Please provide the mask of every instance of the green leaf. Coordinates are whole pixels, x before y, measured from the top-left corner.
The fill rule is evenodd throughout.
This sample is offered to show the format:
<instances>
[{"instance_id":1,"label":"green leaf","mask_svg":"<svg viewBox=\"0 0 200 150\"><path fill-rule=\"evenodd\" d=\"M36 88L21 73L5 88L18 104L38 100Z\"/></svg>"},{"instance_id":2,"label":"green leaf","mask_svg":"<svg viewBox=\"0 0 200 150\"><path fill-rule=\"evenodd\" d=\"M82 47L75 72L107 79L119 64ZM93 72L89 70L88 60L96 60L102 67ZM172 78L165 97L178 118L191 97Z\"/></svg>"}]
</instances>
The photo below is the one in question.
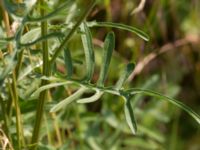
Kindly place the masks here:
<instances>
[{"instance_id":1,"label":"green leaf","mask_svg":"<svg viewBox=\"0 0 200 150\"><path fill-rule=\"evenodd\" d=\"M89 103L94 102L100 99L104 92L100 91L101 90L96 90L96 93L92 96L88 98L79 99L77 102L78 103Z\"/></svg>"},{"instance_id":2,"label":"green leaf","mask_svg":"<svg viewBox=\"0 0 200 150\"><path fill-rule=\"evenodd\" d=\"M86 63L86 71L87 69L86 79L84 80L89 81L93 78L92 77L94 72L95 61L94 54L94 50L93 46L91 33L89 29L86 24L87 23L83 23L81 26L81 29L84 34L82 34L82 37L81 35L84 50Z\"/></svg>"},{"instance_id":3,"label":"green leaf","mask_svg":"<svg viewBox=\"0 0 200 150\"><path fill-rule=\"evenodd\" d=\"M137 125L135 119L132 107L131 108L131 103L129 98L123 97L125 102L124 105L124 110L126 121L131 130L133 134L136 134L137 129Z\"/></svg>"},{"instance_id":4,"label":"green leaf","mask_svg":"<svg viewBox=\"0 0 200 150\"><path fill-rule=\"evenodd\" d=\"M104 44L103 56L102 60L102 64L99 78L97 84L97 85L102 86L103 86L108 73L108 69L110 64L111 59L113 50L114 50L115 44L115 37L114 32L109 32L106 37Z\"/></svg>"},{"instance_id":5,"label":"green leaf","mask_svg":"<svg viewBox=\"0 0 200 150\"><path fill-rule=\"evenodd\" d=\"M9 13L18 17L22 17L26 14L27 10L25 3L16 3L16 2L14 3L13 1L9 0L2 0L2 2L4 7L7 11Z\"/></svg>"},{"instance_id":6,"label":"green leaf","mask_svg":"<svg viewBox=\"0 0 200 150\"><path fill-rule=\"evenodd\" d=\"M2 70L4 71L0 72L0 91L2 87L1 85L4 83L4 80L7 76L15 67L17 63L16 57L17 53L15 50L14 53L9 57L7 61L8 61L6 67Z\"/></svg>"},{"instance_id":7,"label":"green leaf","mask_svg":"<svg viewBox=\"0 0 200 150\"><path fill-rule=\"evenodd\" d=\"M75 100L76 100L80 97L81 97L84 92L88 90L86 89L88 88L82 87L80 89L68 97L57 104L49 111L52 112L56 112L63 108L64 107L65 107L69 104Z\"/></svg>"},{"instance_id":8,"label":"green leaf","mask_svg":"<svg viewBox=\"0 0 200 150\"><path fill-rule=\"evenodd\" d=\"M89 22L87 23L89 27L96 27L94 26L101 27L109 27L116 28L128 31L134 33L144 40L147 41L149 41L149 36L145 33L139 29L138 29L134 27L119 23L107 22L100 22L92 21L94 22Z\"/></svg>"},{"instance_id":9,"label":"green leaf","mask_svg":"<svg viewBox=\"0 0 200 150\"><path fill-rule=\"evenodd\" d=\"M96 1L94 0L92 0L88 5L88 7L86 9L81 15L78 19L77 21L72 28L68 33L59 47L56 49L54 54L53 55L51 60L50 61L50 65L52 65L62 50L68 43L68 42L71 38L74 33L83 21L85 18L89 13L94 6Z\"/></svg>"},{"instance_id":10,"label":"green leaf","mask_svg":"<svg viewBox=\"0 0 200 150\"><path fill-rule=\"evenodd\" d=\"M41 34L41 28L37 27L39 28L35 28L31 30L24 34L21 38L21 42L24 43L29 43L35 41L38 37L39 39L39 37Z\"/></svg>"},{"instance_id":11,"label":"green leaf","mask_svg":"<svg viewBox=\"0 0 200 150\"><path fill-rule=\"evenodd\" d=\"M53 11L48 13L47 15L40 17L35 18L28 15L25 19L26 22L39 22L47 20L50 21L50 20L59 18L59 14L65 14L65 16L69 14L66 13L69 13L69 7L71 7L74 2L72 1L66 0L68 1L66 1L62 4L60 5L62 6L58 6L58 8ZM43 5L42 7L44 7Z\"/></svg>"},{"instance_id":12,"label":"green leaf","mask_svg":"<svg viewBox=\"0 0 200 150\"><path fill-rule=\"evenodd\" d=\"M56 32L50 33L44 36L40 37L38 37L39 33L39 29L37 29L37 28L30 31L24 35L22 37L22 32L24 28L24 27L23 23L19 28L17 32L15 37L16 43L18 48L27 47L31 46L39 42L45 41L45 40L53 38L59 38L57 37L61 38L64 37L64 34L59 32ZM21 41L22 39L22 43Z\"/></svg>"},{"instance_id":13,"label":"green leaf","mask_svg":"<svg viewBox=\"0 0 200 150\"><path fill-rule=\"evenodd\" d=\"M135 64L133 63L129 63L124 70L121 75L114 88L117 90L121 89L122 86L127 79L134 69L135 68Z\"/></svg>"},{"instance_id":14,"label":"green leaf","mask_svg":"<svg viewBox=\"0 0 200 150\"><path fill-rule=\"evenodd\" d=\"M35 96L41 93L42 91L52 88L65 85L67 84L71 84L73 82L67 81L59 83L52 83L41 87L36 90L32 95L33 96Z\"/></svg>"},{"instance_id":15,"label":"green leaf","mask_svg":"<svg viewBox=\"0 0 200 150\"><path fill-rule=\"evenodd\" d=\"M28 66L21 70L20 71L17 81L23 80L25 77L35 69L41 66L42 66L43 62L42 61L38 61L37 63L33 65L31 64L28 65Z\"/></svg>"},{"instance_id":16,"label":"green leaf","mask_svg":"<svg viewBox=\"0 0 200 150\"><path fill-rule=\"evenodd\" d=\"M156 98L165 100L171 103L184 110L185 111L200 124L200 116L191 109L191 108L177 100L174 99L163 95L159 93L149 90L140 89L132 88L133 89L126 90L126 92L131 94L132 95L137 94L141 94L139 93L154 97Z\"/></svg>"},{"instance_id":17,"label":"green leaf","mask_svg":"<svg viewBox=\"0 0 200 150\"><path fill-rule=\"evenodd\" d=\"M73 67L71 55L70 51L67 46L64 50L64 57L65 67L67 71L67 76L70 77L72 76L73 72Z\"/></svg>"}]
</instances>

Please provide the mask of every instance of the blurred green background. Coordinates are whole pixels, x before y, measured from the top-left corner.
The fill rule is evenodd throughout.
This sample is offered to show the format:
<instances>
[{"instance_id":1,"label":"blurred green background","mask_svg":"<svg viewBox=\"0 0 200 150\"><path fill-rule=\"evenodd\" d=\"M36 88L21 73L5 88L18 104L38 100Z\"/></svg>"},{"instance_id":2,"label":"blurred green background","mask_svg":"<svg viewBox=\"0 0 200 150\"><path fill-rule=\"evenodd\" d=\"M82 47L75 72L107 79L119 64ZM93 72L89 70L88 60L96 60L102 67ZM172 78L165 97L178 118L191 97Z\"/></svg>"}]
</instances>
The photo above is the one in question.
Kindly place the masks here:
<instances>
[{"instance_id":1,"label":"blurred green background","mask_svg":"<svg viewBox=\"0 0 200 150\"><path fill-rule=\"evenodd\" d=\"M136 68L129 78L124 88L137 87L154 90L167 96L175 98L188 105L196 112L200 115L200 9L200 0L195 0L97 0L97 4L86 20L93 21L106 21L126 24L141 29L149 35L150 41L146 42L129 32L121 30L108 28L92 28L93 42L95 46L96 67L93 82L98 78L101 61L101 49L105 37L109 30L114 30L116 37L116 45L112 60L106 86L114 85L118 78L120 73L128 62L136 62ZM85 105L74 103L58 114L56 120L59 124L59 129L62 134L63 144L58 146L58 150L83 150L87 149L98 150L194 150L200 150L200 129L198 124L187 114L176 107L164 101L140 95L133 97L132 104L138 125L138 133L134 136L131 132L126 123L123 111L123 101L118 97L106 93L101 100L90 104ZM19 82L19 87L20 100L24 121L25 136L30 138L35 115L35 100L28 101L28 97L35 87L35 84L39 85L39 82L34 78L41 69L36 70L36 74L31 74L27 80L23 80ZM47 103L41 137L41 141L39 149L44 150L56 149L52 146L57 144L56 134L52 118L49 114L49 109L53 103ZM75 34L69 45L72 53L75 68L74 77L81 78L84 74L84 54L80 39L80 35ZM76 87L72 87L67 90L63 87L59 87L51 91L53 100L59 101L71 94ZM36 46L35 51L25 52L25 56L23 66L36 63L41 56L38 51ZM66 72L62 61L57 67L61 73ZM64 20L57 20L49 23L56 26ZM49 6L49 11L56 7L48 1ZM77 14L73 15L67 18L76 20ZM49 137L46 131L50 131L55 137ZM39 24L27 26L31 29ZM55 3L63 2L64 0L56 0ZM14 124L11 128L12 133L14 133ZM82 4L87 4L86 1L82 0ZM0 27L0 33L5 33ZM28 58L31 53L32 57ZM0 14L1 19L3 14ZM91 95L84 95L85 97ZM56 44L52 49L57 46ZM25 97L20 96L25 95Z\"/></svg>"}]
</instances>

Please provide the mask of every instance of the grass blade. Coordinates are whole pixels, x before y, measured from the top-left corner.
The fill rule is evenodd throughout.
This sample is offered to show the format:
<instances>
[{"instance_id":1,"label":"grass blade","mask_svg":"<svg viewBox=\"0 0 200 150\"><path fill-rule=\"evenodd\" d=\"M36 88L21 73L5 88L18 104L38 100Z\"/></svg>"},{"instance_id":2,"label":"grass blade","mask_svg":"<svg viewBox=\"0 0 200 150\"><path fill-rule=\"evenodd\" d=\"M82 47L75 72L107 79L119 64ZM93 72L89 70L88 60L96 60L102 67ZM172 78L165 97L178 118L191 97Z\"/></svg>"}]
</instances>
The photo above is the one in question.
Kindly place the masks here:
<instances>
[{"instance_id":1,"label":"grass blade","mask_svg":"<svg viewBox=\"0 0 200 150\"><path fill-rule=\"evenodd\" d=\"M141 30L134 27L119 23L107 22L100 22L92 21L94 22L89 22L87 23L89 27L96 27L94 26L99 27L110 27L119 29L128 31L134 33L141 38L146 41L149 41L149 36Z\"/></svg>"},{"instance_id":2,"label":"grass blade","mask_svg":"<svg viewBox=\"0 0 200 150\"><path fill-rule=\"evenodd\" d=\"M104 44L103 56L101 69L100 74L100 76L97 83L99 86L103 86L107 75L108 74L108 70L112 55L113 50L115 46L115 37L114 32L111 32L107 34Z\"/></svg>"}]
</instances>

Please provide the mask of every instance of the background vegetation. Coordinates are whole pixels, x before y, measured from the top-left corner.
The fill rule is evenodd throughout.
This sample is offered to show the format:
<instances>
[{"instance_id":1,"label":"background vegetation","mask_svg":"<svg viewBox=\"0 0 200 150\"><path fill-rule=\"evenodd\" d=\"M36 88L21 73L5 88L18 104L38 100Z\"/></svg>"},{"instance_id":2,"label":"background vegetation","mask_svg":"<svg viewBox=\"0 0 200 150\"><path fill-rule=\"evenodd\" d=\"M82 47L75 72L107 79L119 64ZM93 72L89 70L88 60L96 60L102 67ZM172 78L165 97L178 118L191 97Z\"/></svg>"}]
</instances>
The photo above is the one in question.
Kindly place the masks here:
<instances>
[{"instance_id":1,"label":"background vegetation","mask_svg":"<svg viewBox=\"0 0 200 150\"><path fill-rule=\"evenodd\" d=\"M90 0L65 1L65 0L44 1L2 0L0 10L0 105L0 146L4 149L34 149L37 144L39 150L91 149L96 150L130 150L134 149L145 150L163 149L176 150L200 150L200 132L199 125L187 113L165 101L143 95L134 95L131 102L138 128L137 135L133 135L126 122L124 114L124 101L121 97L106 93L99 100L92 103L84 104L72 103L68 106L58 109L58 103L71 95L80 88L79 86L87 83L80 82L70 85L64 83L61 87L56 83L62 83L71 79L80 79L91 80L91 84L86 85L90 88L96 84L101 85L99 78L103 62L102 53L107 41L107 48L114 49L105 83L105 87L113 87L128 63L135 62L135 68L124 85L124 89L135 88L149 89L179 100L190 107L200 115L200 19L200 0L183 0L179 1L171 0L97 0L94 7ZM108 25L95 23L102 22L122 23L139 29L130 31L118 29ZM91 39L93 44L94 53L88 52L90 56L95 55L95 60L90 59L85 61L85 55L84 51L88 45L91 46ZM41 87L53 83L52 89L42 91ZM90 91L83 94L82 98L90 97L95 93ZM88 66L92 68L95 63L95 69L88 72ZM88 23L82 24L86 15ZM49 113L53 108L59 112ZM72 59L73 64L69 63L68 59ZM148 38L145 33L150 37L148 41L143 40ZM113 35L111 31L115 32L115 41ZM88 38L84 44L84 37Z\"/></svg>"}]
</instances>

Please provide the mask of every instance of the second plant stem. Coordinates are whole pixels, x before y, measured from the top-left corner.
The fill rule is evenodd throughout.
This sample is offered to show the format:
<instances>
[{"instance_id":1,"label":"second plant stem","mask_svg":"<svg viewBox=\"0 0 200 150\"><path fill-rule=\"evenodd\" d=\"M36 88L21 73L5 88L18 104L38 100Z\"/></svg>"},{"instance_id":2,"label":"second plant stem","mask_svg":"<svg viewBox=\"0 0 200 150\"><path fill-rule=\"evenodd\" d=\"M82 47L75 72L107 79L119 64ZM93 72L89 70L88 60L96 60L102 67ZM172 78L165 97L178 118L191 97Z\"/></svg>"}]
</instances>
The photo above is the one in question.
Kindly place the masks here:
<instances>
[{"instance_id":1,"label":"second plant stem","mask_svg":"<svg viewBox=\"0 0 200 150\"><path fill-rule=\"evenodd\" d=\"M45 101L48 97L48 90L42 91L39 97L39 100L37 104L36 117L36 121L34 127L33 136L32 134L32 139L31 143L32 145L31 149L33 150L36 149L38 142L40 129L42 121L43 115L44 105ZM48 41L46 40L42 42L42 46L43 62L43 70L42 74L45 76L49 76L50 75L49 58L48 45ZM47 34L48 30L48 26L47 21L43 21L41 24L41 28L42 36L45 36ZM47 80L42 80L41 85L42 86L43 86L49 83L48 82ZM43 17L45 14L45 10L41 7L41 14ZM44 4L44 0L41 0L40 3L40 5L43 6Z\"/></svg>"}]
</instances>

